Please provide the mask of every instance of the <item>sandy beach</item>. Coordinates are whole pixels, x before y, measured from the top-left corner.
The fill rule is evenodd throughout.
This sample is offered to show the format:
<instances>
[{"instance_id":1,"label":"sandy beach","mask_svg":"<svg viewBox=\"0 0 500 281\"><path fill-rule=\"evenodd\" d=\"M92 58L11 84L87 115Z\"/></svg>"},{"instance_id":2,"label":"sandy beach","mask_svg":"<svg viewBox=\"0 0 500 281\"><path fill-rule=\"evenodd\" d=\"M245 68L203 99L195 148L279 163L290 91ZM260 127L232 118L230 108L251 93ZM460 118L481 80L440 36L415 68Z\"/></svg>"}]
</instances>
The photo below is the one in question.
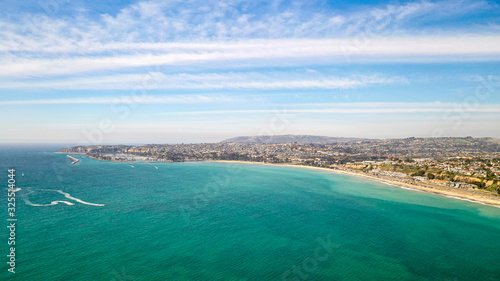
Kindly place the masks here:
<instances>
[{"instance_id":1,"label":"sandy beach","mask_svg":"<svg viewBox=\"0 0 500 281\"><path fill-rule=\"evenodd\" d=\"M467 190L435 185L419 185L402 182L392 178L383 177L379 177L360 172L326 168L300 165L284 164L275 164L258 162L242 161L217 160L215 161L206 161L209 162L230 163L247 164L269 165L274 166L293 167L310 169L330 172L360 177L372 180L407 189L411 189L431 193L442 195L451 198L489 205L500 208L500 197L477 190Z\"/></svg>"}]
</instances>

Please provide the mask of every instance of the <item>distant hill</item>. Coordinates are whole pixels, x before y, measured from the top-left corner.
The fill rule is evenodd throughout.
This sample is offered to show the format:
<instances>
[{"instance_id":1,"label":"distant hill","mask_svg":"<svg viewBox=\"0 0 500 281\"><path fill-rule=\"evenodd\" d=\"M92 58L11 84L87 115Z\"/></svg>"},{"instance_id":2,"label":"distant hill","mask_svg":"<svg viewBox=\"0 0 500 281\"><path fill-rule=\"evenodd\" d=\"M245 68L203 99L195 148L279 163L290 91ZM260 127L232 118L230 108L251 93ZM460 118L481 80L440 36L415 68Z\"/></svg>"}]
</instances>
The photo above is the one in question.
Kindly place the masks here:
<instances>
[{"instance_id":1,"label":"distant hill","mask_svg":"<svg viewBox=\"0 0 500 281\"><path fill-rule=\"evenodd\" d=\"M220 143L257 143L266 144L289 143L295 143L293 142L302 143L321 143L323 144L328 143L351 142L363 140L367 139L355 138L348 138L332 137L324 136L302 135L276 135L274 136L244 136L236 137L224 140Z\"/></svg>"}]
</instances>

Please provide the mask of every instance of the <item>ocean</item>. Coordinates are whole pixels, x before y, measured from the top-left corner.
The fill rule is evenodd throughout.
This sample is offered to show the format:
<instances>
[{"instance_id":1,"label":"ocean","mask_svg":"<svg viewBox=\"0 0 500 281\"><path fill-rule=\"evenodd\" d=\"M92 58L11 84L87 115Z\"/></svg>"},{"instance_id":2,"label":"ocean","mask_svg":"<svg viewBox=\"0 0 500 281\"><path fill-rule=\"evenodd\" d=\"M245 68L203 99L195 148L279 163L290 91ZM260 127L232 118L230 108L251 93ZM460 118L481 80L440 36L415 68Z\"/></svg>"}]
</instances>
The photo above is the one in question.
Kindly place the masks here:
<instances>
[{"instance_id":1,"label":"ocean","mask_svg":"<svg viewBox=\"0 0 500 281\"><path fill-rule=\"evenodd\" d=\"M223 163L122 163L102 162L79 155L72 155L81 161L75 164L64 154L57 154L55 147L28 147L7 149L0 147L0 182L3 188L1 201L4 225L0 238L3 263L0 280L257 280L500 280L500 209L489 206L401 188L369 180L331 172L292 167ZM22 189L15 193L15 273L9 272L10 237L8 207L8 169L15 169L16 186Z\"/></svg>"}]
</instances>

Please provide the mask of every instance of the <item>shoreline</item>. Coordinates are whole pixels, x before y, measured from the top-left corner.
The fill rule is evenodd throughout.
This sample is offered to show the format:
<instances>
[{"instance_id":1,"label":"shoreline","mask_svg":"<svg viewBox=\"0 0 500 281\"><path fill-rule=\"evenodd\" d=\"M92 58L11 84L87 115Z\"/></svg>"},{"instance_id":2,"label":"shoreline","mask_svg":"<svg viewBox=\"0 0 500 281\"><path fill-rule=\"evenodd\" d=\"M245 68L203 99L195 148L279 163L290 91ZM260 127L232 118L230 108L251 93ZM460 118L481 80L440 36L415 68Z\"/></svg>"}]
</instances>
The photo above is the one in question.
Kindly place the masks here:
<instances>
[{"instance_id":1,"label":"shoreline","mask_svg":"<svg viewBox=\"0 0 500 281\"><path fill-rule=\"evenodd\" d=\"M336 173L340 174L353 176L367 179L390 185L404 189L408 189L416 191L431 193L454 199L500 208L500 198L492 194L481 194L475 193L469 190L457 189L449 187L433 185L417 185L399 181L394 178L383 177L375 176L364 173L353 171L329 168L301 165L287 164L280 164L249 161L231 160L209 160L207 161L191 161L195 163L199 162L210 163L229 163L259 165L263 165L287 167L293 167L310 169ZM125 163L148 163L150 162L127 161L110 161L108 162ZM84 156L98 161L109 161L99 159L86 155ZM173 162L153 162L156 163L175 163Z\"/></svg>"},{"instance_id":2,"label":"shoreline","mask_svg":"<svg viewBox=\"0 0 500 281\"><path fill-rule=\"evenodd\" d=\"M398 181L395 179L378 177L359 172L341 170L337 169L301 165L285 164L277 164L258 162L242 161L220 160L215 160L213 161L201 161L203 162L236 163L241 164L268 165L272 166L291 167L303 168L324 171L353 176L367 179L394 186L404 189L407 189L435 194L454 199L471 202L494 207L500 208L500 199L488 194L480 194L472 193L467 190L454 189L441 186L430 186L416 185Z\"/></svg>"}]
</instances>

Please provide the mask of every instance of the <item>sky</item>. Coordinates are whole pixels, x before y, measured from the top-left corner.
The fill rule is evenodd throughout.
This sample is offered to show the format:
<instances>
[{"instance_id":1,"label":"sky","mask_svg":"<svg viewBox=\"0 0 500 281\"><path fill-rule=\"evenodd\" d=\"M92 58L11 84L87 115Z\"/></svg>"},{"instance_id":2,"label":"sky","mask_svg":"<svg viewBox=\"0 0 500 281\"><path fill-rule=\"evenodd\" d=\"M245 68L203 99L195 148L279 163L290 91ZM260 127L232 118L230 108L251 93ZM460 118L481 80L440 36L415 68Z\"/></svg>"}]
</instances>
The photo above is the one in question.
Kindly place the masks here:
<instances>
[{"instance_id":1,"label":"sky","mask_svg":"<svg viewBox=\"0 0 500 281\"><path fill-rule=\"evenodd\" d=\"M493 1L333 1L319 0L289 1L230 0L105 1L57 0L20 1L0 1L0 137L0 143L126 144L216 142L234 136L300 134L342 137L387 138L459 136L500 137L500 3Z\"/></svg>"}]
</instances>

